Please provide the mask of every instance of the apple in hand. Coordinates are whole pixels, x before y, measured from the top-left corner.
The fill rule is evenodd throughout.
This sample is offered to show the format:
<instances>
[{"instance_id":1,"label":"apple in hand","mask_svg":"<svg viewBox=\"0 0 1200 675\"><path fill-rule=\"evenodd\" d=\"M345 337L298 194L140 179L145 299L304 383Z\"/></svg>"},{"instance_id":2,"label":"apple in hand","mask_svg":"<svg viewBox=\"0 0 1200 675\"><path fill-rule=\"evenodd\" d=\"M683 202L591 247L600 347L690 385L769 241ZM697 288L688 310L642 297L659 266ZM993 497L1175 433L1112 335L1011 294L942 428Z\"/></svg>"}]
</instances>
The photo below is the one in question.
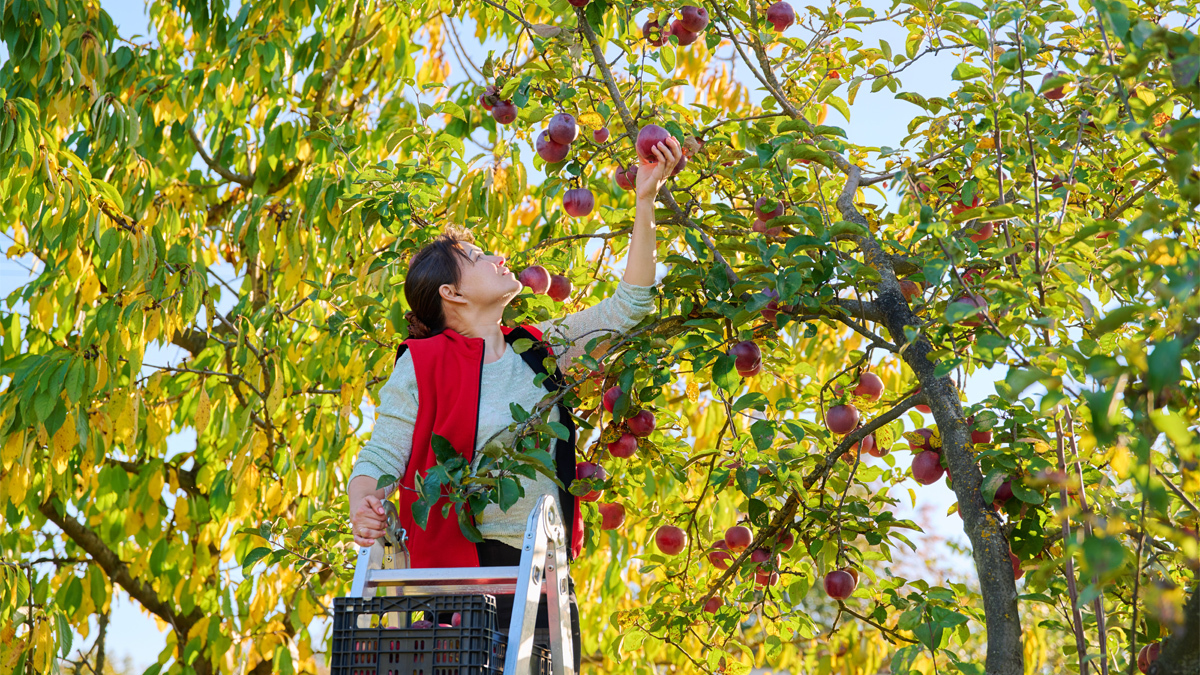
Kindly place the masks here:
<instances>
[{"instance_id":1,"label":"apple in hand","mask_svg":"<svg viewBox=\"0 0 1200 675\"><path fill-rule=\"evenodd\" d=\"M656 427L656 423L654 414L648 410L642 410L636 415L628 419L627 424L630 431L634 436L641 437L645 437L650 435Z\"/></svg>"},{"instance_id":2,"label":"apple in hand","mask_svg":"<svg viewBox=\"0 0 1200 675\"><path fill-rule=\"evenodd\" d=\"M653 152L654 147L659 143L665 143L669 137L669 133L662 127L654 124L648 124L640 129L636 142L637 153L642 162L647 163L658 163L657 157Z\"/></svg>"},{"instance_id":3,"label":"apple in hand","mask_svg":"<svg viewBox=\"0 0 1200 675\"><path fill-rule=\"evenodd\" d=\"M629 458L636 454L637 448L637 439L632 433L624 433L618 440L608 444L607 448L609 452L613 457L622 458Z\"/></svg>"},{"instance_id":4,"label":"apple in hand","mask_svg":"<svg viewBox=\"0 0 1200 675\"><path fill-rule=\"evenodd\" d=\"M685 548L687 541L687 536L683 529L674 526L663 526L658 529L655 534L655 541L660 551L668 555L675 555L681 552Z\"/></svg>"},{"instance_id":5,"label":"apple in hand","mask_svg":"<svg viewBox=\"0 0 1200 675\"><path fill-rule=\"evenodd\" d=\"M518 276L518 280L536 294L542 294L546 293L550 285L550 275L544 267L539 265L532 265L523 269Z\"/></svg>"},{"instance_id":6,"label":"apple in hand","mask_svg":"<svg viewBox=\"0 0 1200 675\"><path fill-rule=\"evenodd\" d=\"M600 503L598 508L601 518L600 530L613 530L618 528L624 523L625 517L625 509L622 504L612 503Z\"/></svg>"}]
</instances>

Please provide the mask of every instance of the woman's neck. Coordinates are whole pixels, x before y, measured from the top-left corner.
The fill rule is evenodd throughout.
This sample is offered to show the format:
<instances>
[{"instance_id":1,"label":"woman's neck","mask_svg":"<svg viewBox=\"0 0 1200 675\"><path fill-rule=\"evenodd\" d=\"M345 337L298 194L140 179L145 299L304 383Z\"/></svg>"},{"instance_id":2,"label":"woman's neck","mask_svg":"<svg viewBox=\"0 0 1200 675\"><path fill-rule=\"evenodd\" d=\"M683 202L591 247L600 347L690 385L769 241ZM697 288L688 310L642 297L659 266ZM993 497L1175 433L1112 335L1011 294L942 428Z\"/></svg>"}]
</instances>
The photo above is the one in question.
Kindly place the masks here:
<instances>
[{"instance_id":1,"label":"woman's neck","mask_svg":"<svg viewBox=\"0 0 1200 675\"><path fill-rule=\"evenodd\" d=\"M484 363L491 363L500 359L504 354L507 348L504 334L498 321L481 321L473 323L467 322L457 325L448 326L464 337L484 339Z\"/></svg>"}]
</instances>

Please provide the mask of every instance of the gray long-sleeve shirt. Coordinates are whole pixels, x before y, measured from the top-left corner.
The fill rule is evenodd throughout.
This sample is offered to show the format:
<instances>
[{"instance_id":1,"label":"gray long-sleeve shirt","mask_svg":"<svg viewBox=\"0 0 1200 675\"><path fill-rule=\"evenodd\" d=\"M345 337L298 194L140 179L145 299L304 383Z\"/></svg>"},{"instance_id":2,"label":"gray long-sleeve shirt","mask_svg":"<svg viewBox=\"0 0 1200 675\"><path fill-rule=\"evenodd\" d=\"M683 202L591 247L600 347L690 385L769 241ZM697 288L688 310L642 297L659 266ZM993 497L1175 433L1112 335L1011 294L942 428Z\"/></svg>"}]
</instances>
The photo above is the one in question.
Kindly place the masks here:
<instances>
[{"instance_id":1,"label":"gray long-sleeve shirt","mask_svg":"<svg viewBox=\"0 0 1200 675\"><path fill-rule=\"evenodd\" d=\"M412 436L418 408L418 390L411 353L406 351L396 363L392 374L380 393L380 404L371 438L364 444L350 477L369 476L376 479L384 475L403 476L412 448ZM567 343L554 349L558 368L565 371L574 359L583 354L587 342L597 335L607 332L624 333L631 329L653 310L654 286L637 286L620 281L613 295L586 309L537 324L547 340L558 337ZM492 442L504 445L511 443L513 434L505 428L514 421L509 404L514 402L529 411L547 394L544 387L534 384L534 373L512 349L508 347L498 361L484 364L482 371L476 452L481 451L488 439L501 432ZM518 476L525 494L507 513L492 503L475 519L482 536L520 548L528 515L542 494L558 495L556 486L548 477L538 474L534 481ZM559 421L556 407L549 414L548 421Z\"/></svg>"}]
</instances>

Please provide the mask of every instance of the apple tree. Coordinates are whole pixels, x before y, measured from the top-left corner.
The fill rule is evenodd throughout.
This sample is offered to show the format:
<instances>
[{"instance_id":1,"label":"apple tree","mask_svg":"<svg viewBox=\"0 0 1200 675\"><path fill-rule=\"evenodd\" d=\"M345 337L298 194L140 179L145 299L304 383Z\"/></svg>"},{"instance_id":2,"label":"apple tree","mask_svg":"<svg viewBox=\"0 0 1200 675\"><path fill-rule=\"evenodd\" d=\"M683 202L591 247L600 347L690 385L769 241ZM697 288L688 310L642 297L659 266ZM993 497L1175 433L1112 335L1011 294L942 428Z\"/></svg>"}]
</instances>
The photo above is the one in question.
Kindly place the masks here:
<instances>
[{"instance_id":1,"label":"apple tree","mask_svg":"<svg viewBox=\"0 0 1200 675\"><path fill-rule=\"evenodd\" d=\"M1196 672L1200 664L1200 481L1197 428L1200 41L1194 0L1139 3L896 2L885 5L587 0L390 3L369 0L149 3L154 39L119 34L102 8L77 0L9 0L0 12L8 60L0 65L0 218L11 258L33 261L33 273L0 311L0 491L4 513L0 544L0 673L46 672L72 654L95 616L101 628L86 659L103 669L104 627L118 591L157 619L169 637L153 673L313 673L331 599L347 592L354 552L347 526L346 479L367 432L362 402L376 403L406 329L401 284L408 256L450 223L469 226L480 245L564 276L553 296L526 290L505 316L513 325L578 310L612 293L635 213L629 187L639 138L676 136L688 159L658 196L657 250L668 271L658 284L656 312L628 334L591 342L556 395L579 413L581 460L594 465L573 490L591 498L585 552L573 565L583 617L585 667L600 672L746 672L754 666L824 673ZM961 583L898 571L920 525L895 513L946 481L975 572ZM511 449L443 475L452 497L474 507L496 500L555 428L530 410ZM858 99L915 115L895 147L865 146L846 130ZM952 92L941 97L905 85L914 65L951 62Z\"/></svg>"}]
</instances>

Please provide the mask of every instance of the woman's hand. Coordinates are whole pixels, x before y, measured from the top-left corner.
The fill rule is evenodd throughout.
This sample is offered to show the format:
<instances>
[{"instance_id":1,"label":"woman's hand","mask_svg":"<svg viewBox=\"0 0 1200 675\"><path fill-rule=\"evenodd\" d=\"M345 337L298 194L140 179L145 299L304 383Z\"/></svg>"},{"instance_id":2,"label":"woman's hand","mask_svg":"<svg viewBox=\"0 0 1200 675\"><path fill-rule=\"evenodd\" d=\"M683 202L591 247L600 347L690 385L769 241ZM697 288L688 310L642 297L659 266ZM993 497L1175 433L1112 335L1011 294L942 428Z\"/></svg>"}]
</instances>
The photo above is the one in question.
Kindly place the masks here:
<instances>
[{"instance_id":1,"label":"woman's hand","mask_svg":"<svg viewBox=\"0 0 1200 675\"><path fill-rule=\"evenodd\" d=\"M385 510L379 497L374 494L367 494L359 499L356 503L351 503L351 513L350 520L355 543L359 546L368 547L372 546L377 538L384 535L386 527L386 519Z\"/></svg>"},{"instance_id":2,"label":"woman's hand","mask_svg":"<svg viewBox=\"0 0 1200 675\"><path fill-rule=\"evenodd\" d=\"M643 161L639 163L636 181L636 199L640 201L647 200L653 202L660 188L683 157L683 151L678 141L672 136L668 136L667 141L658 143L653 147L652 152L657 161L652 163Z\"/></svg>"}]
</instances>

